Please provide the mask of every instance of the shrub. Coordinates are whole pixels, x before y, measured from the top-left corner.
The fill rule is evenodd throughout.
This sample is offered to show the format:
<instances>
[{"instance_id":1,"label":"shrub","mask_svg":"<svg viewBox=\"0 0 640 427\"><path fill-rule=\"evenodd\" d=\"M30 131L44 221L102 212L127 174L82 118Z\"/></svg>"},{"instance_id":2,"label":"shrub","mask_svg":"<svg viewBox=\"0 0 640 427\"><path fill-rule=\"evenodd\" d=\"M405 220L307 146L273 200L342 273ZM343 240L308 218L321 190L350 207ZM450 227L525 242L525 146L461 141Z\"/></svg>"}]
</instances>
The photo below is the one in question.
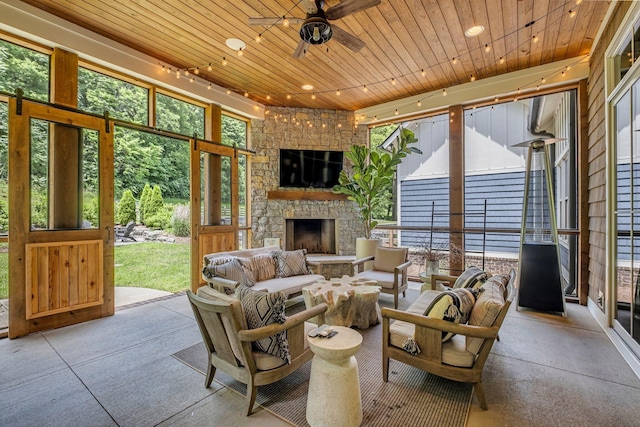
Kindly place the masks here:
<instances>
[{"instance_id":1,"label":"shrub","mask_svg":"<svg viewBox=\"0 0 640 427\"><path fill-rule=\"evenodd\" d=\"M141 194L139 204L139 210L140 222L146 225L144 213L145 209L145 208L149 200L149 198L152 192L152 190L151 186L147 183L146 183Z\"/></svg>"},{"instance_id":2,"label":"shrub","mask_svg":"<svg viewBox=\"0 0 640 427\"><path fill-rule=\"evenodd\" d=\"M145 203L144 207L144 211L145 225L152 226L148 223L150 218L160 212L163 208L164 204L160 187L157 184L153 189Z\"/></svg>"},{"instance_id":3,"label":"shrub","mask_svg":"<svg viewBox=\"0 0 640 427\"><path fill-rule=\"evenodd\" d=\"M120 224L124 225L131 221L135 222L136 218L136 204L135 199L131 190L125 190L120 201L118 205L118 209L116 217L116 221Z\"/></svg>"},{"instance_id":4,"label":"shrub","mask_svg":"<svg viewBox=\"0 0 640 427\"><path fill-rule=\"evenodd\" d=\"M152 215L146 215L146 223L147 227L159 229L167 229L171 223L172 213L173 207L164 207L156 213Z\"/></svg>"},{"instance_id":5,"label":"shrub","mask_svg":"<svg viewBox=\"0 0 640 427\"><path fill-rule=\"evenodd\" d=\"M87 221L93 225L91 226L97 226L99 223L99 198L97 194L88 192L84 192L83 209L83 220Z\"/></svg>"},{"instance_id":6,"label":"shrub","mask_svg":"<svg viewBox=\"0 0 640 427\"><path fill-rule=\"evenodd\" d=\"M178 205L174 207L171 223L173 230L174 234L179 237L188 237L190 234L190 207L187 205Z\"/></svg>"}]
</instances>

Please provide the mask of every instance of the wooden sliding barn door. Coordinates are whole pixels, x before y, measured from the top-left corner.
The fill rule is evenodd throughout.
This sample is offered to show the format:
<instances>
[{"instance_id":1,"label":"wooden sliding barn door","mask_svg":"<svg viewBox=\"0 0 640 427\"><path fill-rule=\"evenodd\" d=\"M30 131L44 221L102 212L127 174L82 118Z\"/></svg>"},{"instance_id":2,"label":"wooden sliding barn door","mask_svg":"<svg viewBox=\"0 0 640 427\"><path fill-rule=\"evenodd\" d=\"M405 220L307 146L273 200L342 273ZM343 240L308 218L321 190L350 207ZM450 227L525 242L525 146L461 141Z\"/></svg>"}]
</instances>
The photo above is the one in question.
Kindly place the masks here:
<instances>
[{"instance_id":1,"label":"wooden sliding barn door","mask_svg":"<svg viewBox=\"0 0 640 427\"><path fill-rule=\"evenodd\" d=\"M238 165L237 152L233 148L200 141L192 141L191 166L191 187L192 245L191 255L192 275L191 289L195 292L198 287L204 284L201 274L203 263L203 255L211 253L237 249L239 228L238 223L239 212L238 201Z\"/></svg>"},{"instance_id":2,"label":"wooden sliding barn door","mask_svg":"<svg viewBox=\"0 0 640 427\"><path fill-rule=\"evenodd\" d=\"M114 314L113 253L113 124L99 118L27 101L10 99L9 111L9 199L10 203L9 226L9 290L10 294L9 337L14 338L34 332L68 325Z\"/></svg>"}]
</instances>

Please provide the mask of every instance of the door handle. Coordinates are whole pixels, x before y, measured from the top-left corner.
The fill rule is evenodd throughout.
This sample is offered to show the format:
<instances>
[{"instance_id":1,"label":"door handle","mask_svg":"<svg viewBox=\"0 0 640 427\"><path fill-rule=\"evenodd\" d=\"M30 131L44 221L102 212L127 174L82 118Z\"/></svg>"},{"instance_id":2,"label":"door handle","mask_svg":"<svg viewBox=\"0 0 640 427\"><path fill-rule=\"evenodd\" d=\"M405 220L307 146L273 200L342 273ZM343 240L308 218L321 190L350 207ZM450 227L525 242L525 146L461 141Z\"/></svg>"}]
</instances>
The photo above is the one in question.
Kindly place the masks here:
<instances>
[{"instance_id":1,"label":"door handle","mask_svg":"<svg viewBox=\"0 0 640 427\"><path fill-rule=\"evenodd\" d=\"M111 227L107 226L105 228L107 232L107 237L106 242L107 244L110 243L111 239Z\"/></svg>"}]
</instances>

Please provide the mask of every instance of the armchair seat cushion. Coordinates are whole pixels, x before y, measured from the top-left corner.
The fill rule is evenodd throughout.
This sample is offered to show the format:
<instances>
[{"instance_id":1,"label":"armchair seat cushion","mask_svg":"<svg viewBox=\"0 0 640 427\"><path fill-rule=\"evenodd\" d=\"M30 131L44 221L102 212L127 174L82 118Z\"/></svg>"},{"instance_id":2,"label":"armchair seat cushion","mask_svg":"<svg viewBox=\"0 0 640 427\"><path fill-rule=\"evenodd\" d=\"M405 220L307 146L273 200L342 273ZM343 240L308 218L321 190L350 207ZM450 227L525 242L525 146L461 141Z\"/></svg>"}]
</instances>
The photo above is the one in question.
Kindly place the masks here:
<instances>
[{"instance_id":1,"label":"armchair seat cushion","mask_svg":"<svg viewBox=\"0 0 640 427\"><path fill-rule=\"evenodd\" d=\"M398 320L396 320L391 324L389 329L390 333L390 344L396 347L403 349L404 342L408 338L414 338L415 330L415 324ZM418 298L406 311L406 312L419 315L423 315L432 302L440 293L439 291L431 290L427 290L421 294Z\"/></svg>"},{"instance_id":2,"label":"armchair seat cushion","mask_svg":"<svg viewBox=\"0 0 640 427\"><path fill-rule=\"evenodd\" d=\"M252 355L257 369L261 371L265 371L277 368L285 364L284 360L279 357L257 350L253 350ZM309 346L307 338L307 334L317 327L317 325L309 322L305 322L304 325L305 332L304 349L307 349Z\"/></svg>"},{"instance_id":3,"label":"armchair seat cushion","mask_svg":"<svg viewBox=\"0 0 640 427\"><path fill-rule=\"evenodd\" d=\"M377 281L377 286L388 289L393 289L394 285L394 273L387 272L374 270L366 270L355 275L355 277L360 278L367 280L373 280Z\"/></svg>"}]
</instances>

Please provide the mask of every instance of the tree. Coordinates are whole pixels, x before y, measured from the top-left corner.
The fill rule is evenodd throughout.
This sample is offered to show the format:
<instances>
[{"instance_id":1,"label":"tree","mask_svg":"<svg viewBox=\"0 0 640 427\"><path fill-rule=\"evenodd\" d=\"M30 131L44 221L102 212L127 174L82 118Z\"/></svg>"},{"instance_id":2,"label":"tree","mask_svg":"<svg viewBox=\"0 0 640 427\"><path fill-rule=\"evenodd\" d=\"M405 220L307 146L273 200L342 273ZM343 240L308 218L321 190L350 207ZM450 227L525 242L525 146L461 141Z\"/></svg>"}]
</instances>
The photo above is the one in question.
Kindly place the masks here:
<instances>
[{"instance_id":1,"label":"tree","mask_svg":"<svg viewBox=\"0 0 640 427\"><path fill-rule=\"evenodd\" d=\"M131 221L135 222L136 218L136 203L135 199L131 190L125 190L121 199L118 205L118 209L117 213L116 220L119 224L124 225Z\"/></svg>"},{"instance_id":2,"label":"tree","mask_svg":"<svg viewBox=\"0 0 640 427\"><path fill-rule=\"evenodd\" d=\"M144 213L150 197L152 192L152 189L148 182L146 183L143 189L140 197L139 206L140 222L146 225Z\"/></svg>"}]
</instances>

